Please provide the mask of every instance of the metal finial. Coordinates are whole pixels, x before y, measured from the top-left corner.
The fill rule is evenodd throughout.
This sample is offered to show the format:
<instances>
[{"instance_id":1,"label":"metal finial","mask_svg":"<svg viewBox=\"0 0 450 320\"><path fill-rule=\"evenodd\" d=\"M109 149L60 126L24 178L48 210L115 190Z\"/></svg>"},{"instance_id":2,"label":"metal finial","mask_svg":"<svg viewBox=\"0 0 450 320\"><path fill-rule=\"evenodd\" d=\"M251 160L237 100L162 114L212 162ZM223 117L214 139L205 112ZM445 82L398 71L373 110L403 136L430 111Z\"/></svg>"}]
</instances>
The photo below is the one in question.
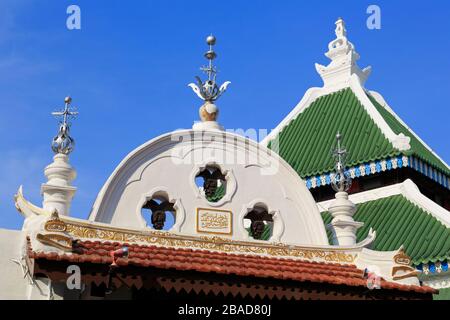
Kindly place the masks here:
<instances>
[{"instance_id":1,"label":"metal finial","mask_svg":"<svg viewBox=\"0 0 450 320\"><path fill-rule=\"evenodd\" d=\"M67 97L64 99L65 103L64 110L55 112L52 112L52 115L60 119L59 130L58 134L53 138L51 148L55 154L63 154L68 155L73 151L75 143L74 139L69 135L71 123L68 121L75 118L79 114L75 110L75 108L71 108L72 97Z\"/></svg>"},{"instance_id":2,"label":"metal finial","mask_svg":"<svg viewBox=\"0 0 450 320\"><path fill-rule=\"evenodd\" d=\"M195 77L197 81L197 84L191 83L188 85L197 95L201 99L208 102L212 103L218 99L226 90L228 86L231 82L227 81L219 87L216 82L217 72L218 74L217 68L213 65L213 60L217 58L217 55L213 48L216 43L216 38L212 35L207 37L206 41L209 46L209 50L204 54L205 57L209 62L207 66L203 66L200 70L207 74L208 78L204 83L199 76Z\"/></svg>"},{"instance_id":3,"label":"metal finial","mask_svg":"<svg viewBox=\"0 0 450 320\"><path fill-rule=\"evenodd\" d=\"M216 41L215 35L214 37L211 33L211 35L207 37L206 41L208 45L213 46L215 45Z\"/></svg>"},{"instance_id":4,"label":"metal finial","mask_svg":"<svg viewBox=\"0 0 450 320\"><path fill-rule=\"evenodd\" d=\"M334 176L331 180L331 184L333 188L336 192L344 192L349 190L351 186L352 181L350 175L345 170L345 162L347 154L347 151L341 144L342 135L338 132L336 135L337 147L332 153L335 160L335 171Z\"/></svg>"}]
</instances>

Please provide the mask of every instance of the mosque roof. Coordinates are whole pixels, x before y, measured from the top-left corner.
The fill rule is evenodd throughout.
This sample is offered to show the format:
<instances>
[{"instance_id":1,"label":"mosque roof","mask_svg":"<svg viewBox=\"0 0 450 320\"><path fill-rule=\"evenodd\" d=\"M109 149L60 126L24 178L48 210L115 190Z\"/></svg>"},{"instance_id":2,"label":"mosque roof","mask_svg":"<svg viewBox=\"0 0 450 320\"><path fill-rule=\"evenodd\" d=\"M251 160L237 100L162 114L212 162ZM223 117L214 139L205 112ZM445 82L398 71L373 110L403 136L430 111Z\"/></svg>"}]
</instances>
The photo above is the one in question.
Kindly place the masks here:
<instances>
[{"instance_id":1,"label":"mosque roof","mask_svg":"<svg viewBox=\"0 0 450 320\"><path fill-rule=\"evenodd\" d=\"M129 253L128 257L117 259L116 263L118 267L124 268L131 266L148 268L169 269L180 271L195 271L199 272L262 278L271 278L281 280L291 280L301 282L321 283L357 287L367 287L367 278L364 272L352 264L346 264L306 261L296 259L278 258L256 255L247 255L189 249L130 244L122 242L81 241L76 244L77 249L73 253L41 252L35 252L29 247L29 256L34 259L40 259L52 261L63 261L71 263L86 263L110 265L113 261L110 252L127 246ZM399 284L381 279L381 289L407 291L419 293L434 293L437 291L429 287Z\"/></svg>"}]
</instances>

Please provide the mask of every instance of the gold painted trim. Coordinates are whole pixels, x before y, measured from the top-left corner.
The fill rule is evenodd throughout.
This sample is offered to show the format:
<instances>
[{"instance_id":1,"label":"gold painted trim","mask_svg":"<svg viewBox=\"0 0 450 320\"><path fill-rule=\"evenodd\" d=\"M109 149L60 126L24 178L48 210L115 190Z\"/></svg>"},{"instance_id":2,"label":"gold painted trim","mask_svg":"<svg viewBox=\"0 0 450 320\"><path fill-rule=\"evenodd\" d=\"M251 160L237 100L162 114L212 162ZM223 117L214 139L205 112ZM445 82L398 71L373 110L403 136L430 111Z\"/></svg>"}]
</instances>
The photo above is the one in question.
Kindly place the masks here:
<instances>
[{"instance_id":1,"label":"gold painted trim","mask_svg":"<svg viewBox=\"0 0 450 320\"><path fill-rule=\"evenodd\" d=\"M394 276L393 279L395 281L402 280L408 278L417 278L420 273L421 272L416 271L412 271L414 272L410 272L410 273L399 276Z\"/></svg>"},{"instance_id":2,"label":"gold painted trim","mask_svg":"<svg viewBox=\"0 0 450 320\"><path fill-rule=\"evenodd\" d=\"M233 233L233 215L232 211L228 210L224 210L208 208L196 208L196 230L198 233L207 234L226 235L232 235ZM213 232L203 231L199 230L199 224L198 226L199 220L199 211L201 210L213 211L218 212L225 213L229 213L230 217L230 232L226 233L218 232Z\"/></svg>"},{"instance_id":3,"label":"gold painted trim","mask_svg":"<svg viewBox=\"0 0 450 320\"><path fill-rule=\"evenodd\" d=\"M50 219L46 222L44 228L46 231L53 232L65 232L67 228L66 223L60 219L57 211L55 210L52 214Z\"/></svg>"},{"instance_id":4,"label":"gold painted trim","mask_svg":"<svg viewBox=\"0 0 450 320\"><path fill-rule=\"evenodd\" d=\"M394 262L401 265L409 266L411 263L411 258L407 255L405 254L403 250L401 250L398 254L394 256Z\"/></svg>"},{"instance_id":5,"label":"gold painted trim","mask_svg":"<svg viewBox=\"0 0 450 320\"><path fill-rule=\"evenodd\" d=\"M216 236L212 237L204 236L199 237L191 236L181 236L167 232L157 231L140 232L138 231L130 231L113 227L99 226L94 226L88 223L68 221L63 219L67 227L66 232L74 238L81 239L94 239L102 241L113 241L129 243L145 243L152 245L173 248L186 248L215 251L229 253L255 254L272 256L273 257L288 257L309 260L338 263L352 264L356 258L357 254L348 253L343 249L337 249L333 250L318 248L306 248L281 244L275 244L237 241Z\"/></svg>"},{"instance_id":6,"label":"gold painted trim","mask_svg":"<svg viewBox=\"0 0 450 320\"><path fill-rule=\"evenodd\" d=\"M36 237L38 241L39 241L44 244L55 247L62 250L67 251L72 251L72 239L68 237L58 234L48 234L44 235L39 233Z\"/></svg>"}]
</instances>

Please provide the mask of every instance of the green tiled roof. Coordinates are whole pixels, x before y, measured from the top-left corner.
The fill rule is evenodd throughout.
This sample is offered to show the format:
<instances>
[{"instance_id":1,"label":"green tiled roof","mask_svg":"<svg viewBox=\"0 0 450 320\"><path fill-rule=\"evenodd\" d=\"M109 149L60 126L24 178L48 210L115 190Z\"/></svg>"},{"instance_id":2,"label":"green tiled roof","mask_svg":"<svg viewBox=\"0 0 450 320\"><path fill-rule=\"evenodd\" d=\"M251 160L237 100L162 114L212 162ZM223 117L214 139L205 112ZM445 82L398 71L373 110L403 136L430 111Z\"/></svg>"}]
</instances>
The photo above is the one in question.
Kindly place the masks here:
<instances>
[{"instance_id":1,"label":"green tiled roof","mask_svg":"<svg viewBox=\"0 0 450 320\"><path fill-rule=\"evenodd\" d=\"M412 149L407 151L411 154L413 154L422 160L427 162L447 175L450 175L450 171L445 164L423 145L412 133L387 110L377 102L374 98L369 95L369 98L374 105L393 131L397 134L402 133L407 136L411 138L410 143Z\"/></svg>"},{"instance_id":2,"label":"green tiled roof","mask_svg":"<svg viewBox=\"0 0 450 320\"><path fill-rule=\"evenodd\" d=\"M280 132L278 136L278 154L291 165L302 178L323 174L332 171L334 163L330 153L335 143L335 136L338 131L343 135L342 142L348 152L347 167L404 154L392 145L366 111L364 107L350 88L347 88L337 92L318 98L284 128ZM378 110L394 132L402 132L411 138L412 151L405 155L413 153L420 158L428 162L449 175L450 173L446 166L427 149L381 105L375 104ZM267 147L276 151L272 140Z\"/></svg>"},{"instance_id":3,"label":"green tiled roof","mask_svg":"<svg viewBox=\"0 0 450 320\"><path fill-rule=\"evenodd\" d=\"M433 262L447 260L450 256L450 229L428 213L411 202L402 195L397 195L364 203L357 204L357 211L353 218L357 221L364 222L364 226L357 231L357 242L364 240L367 236L370 228L376 231L376 238L374 243L372 249L380 251L391 251L399 249L403 244L406 254L410 256L414 264ZM328 211L321 214L326 225L330 223L332 218ZM331 232L327 230L329 238L331 244Z\"/></svg>"}]
</instances>

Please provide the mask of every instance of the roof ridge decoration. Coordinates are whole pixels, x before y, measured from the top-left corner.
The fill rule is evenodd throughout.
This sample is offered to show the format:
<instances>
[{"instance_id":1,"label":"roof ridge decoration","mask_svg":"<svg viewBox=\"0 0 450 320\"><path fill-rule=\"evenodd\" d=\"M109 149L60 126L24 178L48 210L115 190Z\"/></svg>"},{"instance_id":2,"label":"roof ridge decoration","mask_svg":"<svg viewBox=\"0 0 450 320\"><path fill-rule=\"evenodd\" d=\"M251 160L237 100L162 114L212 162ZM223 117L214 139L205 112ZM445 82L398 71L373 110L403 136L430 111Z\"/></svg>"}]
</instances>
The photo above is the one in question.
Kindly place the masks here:
<instances>
[{"instance_id":1,"label":"roof ridge decoration","mask_svg":"<svg viewBox=\"0 0 450 320\"><path fill-rule=\"evenodd\" d=\"M204 55L208 62L208 66L203 66L200 70L207 74L208 78L203 82L200 77L196 76L197 84L191 83L187 85L194 91L197 96L205 102L199 109L199 114L201 121L200 123L195 123L192 129L197 129L202 130L209 129L224 130L217 122L217 119L219 114L219 110L214 102L224 93L231 82L227 81L225 82L219 87L216 81L218 71L213 62L217 55L213 48L216 43L216 38L212 35L207 37L206 41L209 46L209 50Z\"/></svg>"},{"instance_id":2,"label":"roof ridge decoration","mask_svg":"<svg viewBox=\"0 0 450 320\"><path fill-rule=\"evenodd\" d=\"M343 84L349 84L352 75L356 75L361 85L363 86L371 72L371 68L370 66L363 69L360 69L356 62L361 58L356 51L354 46L347 38L347 31L345 27L345 21L341 18L337 18L339 19L335 22L336 26L335 33L337 37L328 44L328 52L324 54L332 61L327 67L316 63L315 66L317 71L324 81L324 87L330 87L339 86Z\"/></svg>"}]
</instances>

